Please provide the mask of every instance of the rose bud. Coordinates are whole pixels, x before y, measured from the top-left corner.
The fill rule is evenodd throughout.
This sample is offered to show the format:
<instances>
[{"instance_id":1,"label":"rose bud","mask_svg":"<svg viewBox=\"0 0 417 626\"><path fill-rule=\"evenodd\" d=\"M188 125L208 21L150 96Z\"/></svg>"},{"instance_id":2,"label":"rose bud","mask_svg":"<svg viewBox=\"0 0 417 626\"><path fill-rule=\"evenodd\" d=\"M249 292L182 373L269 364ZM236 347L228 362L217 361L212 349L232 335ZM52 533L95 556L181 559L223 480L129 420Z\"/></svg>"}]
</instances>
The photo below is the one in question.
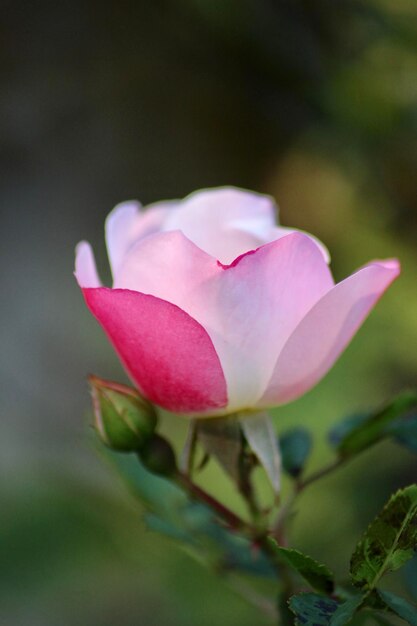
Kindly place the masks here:
<instances>
[{"instance_id":1,"label":"rose bud","mask_svg":"<svg viewBox=\"0 0 417 626\"><path fill-rule=\"evenodd\" d=\"M153 435L157 422L157 417L154 407L133 389L127 386L112 382L103 380L94 376L90 376L89 381L91 388L95 420L94 425L97 432L102 441L109 447L115 450L128 452L140 450Z\"/></svg>"},{"instance_id":2,"label":"rose bud","mask_svg":"<svg viewBox=\"0 0 417 626\"><path fill-rule=\"evenodd\" d=\"M102 287L98 276L91 247L84 241L77 246L76 276L88 307L103 328L140 393L152 402L172 412L191 417L207 417L260 410L292 401L305 393L320 381L341 354L384 292L401 271L397 260L372 261L336 285L328 266L329 257L326 248L311 235L275 225L276 208L271 198L233 188L220 188L197 192L180 201L158 203L143 211L137 203L129 202L116 207L106 220L106 239L113 279L113 288Z\"/></svg>"},{"instance_id":3,"label":"rose bud","mask_svg":"<svg viewBox=\"0 0 417 626\"><path fill-rule=\"evenodd\" d=\"M158 435L154 435L139 452L140 459L144 465L150 472L167 477L174 475L176 473L177 469L175 454L171 446L166 439Z\"/></svg>"}]
</instances>

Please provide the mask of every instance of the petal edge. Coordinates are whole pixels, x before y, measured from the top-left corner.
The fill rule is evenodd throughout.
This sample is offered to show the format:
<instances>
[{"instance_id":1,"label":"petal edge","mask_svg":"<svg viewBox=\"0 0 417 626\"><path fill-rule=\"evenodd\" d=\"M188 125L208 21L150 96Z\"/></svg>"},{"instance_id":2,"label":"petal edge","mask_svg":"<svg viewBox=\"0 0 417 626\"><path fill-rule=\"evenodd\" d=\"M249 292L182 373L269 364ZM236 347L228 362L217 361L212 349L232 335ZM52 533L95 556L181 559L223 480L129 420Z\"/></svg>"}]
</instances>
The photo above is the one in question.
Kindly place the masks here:
<instances>
[{"instance_id":1,"label":"petal edge","mask_svg":"<svg viewBox=\"0 0 417 626\"><path fill-rule=\"evenodd\" d=\"M370 263L336 285L316 303L306 316L302 319L285 344L279 356L266 391L258 405L262 407L284 404L301 396L321 380L338 358L385 291L400 273L400 265L396 259Z\"/></svg>"}]
</instances>

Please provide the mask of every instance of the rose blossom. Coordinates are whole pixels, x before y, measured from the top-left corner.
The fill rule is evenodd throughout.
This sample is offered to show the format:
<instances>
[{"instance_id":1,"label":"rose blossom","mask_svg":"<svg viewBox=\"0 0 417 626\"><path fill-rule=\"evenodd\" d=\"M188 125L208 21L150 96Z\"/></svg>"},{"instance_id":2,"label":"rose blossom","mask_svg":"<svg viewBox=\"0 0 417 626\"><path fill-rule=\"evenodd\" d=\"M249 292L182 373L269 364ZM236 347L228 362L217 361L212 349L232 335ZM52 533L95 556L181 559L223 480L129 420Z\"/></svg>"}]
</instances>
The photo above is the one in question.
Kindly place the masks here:
<instances>
[{"instance_id":1,"label":"rose blossom","mask_svg":"<svg viewBox=\"0 0 417 626\"><path fill-rule=\"evenodd\" d=\"M144 212L137 202L127 202L117 206L106 219L106 241L113 277L113 288L101 287L90 245L82 241L77 248L75 274L89 308L104 329L130 376L144 397L168 410L194 417L205 417L260 409L289 402L304 394L324 376L350 341L379 298L400 272L398 260L373 261L336 285L329 270L327 249L314 238L302 232L275 226L276 207L270 197L232 188L200 190L181 201L155 203Z\"/></svg>"}]
</instances>

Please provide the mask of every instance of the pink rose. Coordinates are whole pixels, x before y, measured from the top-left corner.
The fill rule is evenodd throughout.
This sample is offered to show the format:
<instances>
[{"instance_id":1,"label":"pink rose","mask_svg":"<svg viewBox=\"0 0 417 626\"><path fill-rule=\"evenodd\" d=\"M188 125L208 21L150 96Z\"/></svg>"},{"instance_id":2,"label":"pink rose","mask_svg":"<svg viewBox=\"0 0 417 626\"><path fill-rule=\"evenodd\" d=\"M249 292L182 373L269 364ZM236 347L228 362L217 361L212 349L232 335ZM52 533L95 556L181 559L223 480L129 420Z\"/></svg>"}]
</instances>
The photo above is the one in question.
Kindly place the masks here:
<instances>
[{"instance_id":1,"label":"pink rose","mask_svg":"<svg viewBox=\"0 0 417 626\"><path fill-rule=\"evenodd\" d=\"M168 410L195 417L204 417L264 408L289 402L302 395L317 383L332 366L383 293L401 271L397 259L371 262L335 286L328 264L328 254L323 245L311 236L302 232L275 226L276 207L269 197L233 188L220 188L199 191L180 201L163 202L152 205L144 212L135 201L118 205L106 219L106 242L114 281L112 288L101 287L90 245L84 241L77 246L76 277L90 310L103 327L129 374L145 397Z\"/></svg>"}]
</instances>

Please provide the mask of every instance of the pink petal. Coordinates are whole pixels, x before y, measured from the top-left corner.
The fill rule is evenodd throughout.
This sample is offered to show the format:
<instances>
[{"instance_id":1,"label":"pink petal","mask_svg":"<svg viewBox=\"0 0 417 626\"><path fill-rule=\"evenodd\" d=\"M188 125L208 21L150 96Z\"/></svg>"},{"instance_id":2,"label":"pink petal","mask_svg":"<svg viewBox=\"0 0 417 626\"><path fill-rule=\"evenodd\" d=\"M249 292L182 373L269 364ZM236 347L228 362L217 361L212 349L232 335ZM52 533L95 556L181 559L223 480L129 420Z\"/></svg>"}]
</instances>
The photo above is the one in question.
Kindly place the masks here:
<instances>
[{"instance_id":1,"label":"pink petal","mask_svg":"<svg viewBox=\"0 0 417 626\"><path fill-rule=\"evenodd\" d=\"M304 234L310 238L319 248L327 264L329 264L331 260L329 251L325 245L316 237L308 232L296 229L290 227L286 227L278 226L270 230L265 238L265 242L269 242L278 239L294 232L299 232Z\"/></svg>"},{"instance_id":2,"label":"pink petal","mask_svg":"<svg viewBox=\"0 0 417 626\"><path fill-rule=\"evenodd\" d=\"M80 286L87 287L99 287L101 284L97 271L93 252L90 243L83 241L77 245L76 250L75 271L75 275Z\"/></svg>"},{"instance_id":3,"label":"pink petal","mask_svg":"<svg viewBox=\"0 0 417 626\"><path fill-rule=\"evenodd\" d=\"M350 341L382 294L399 274L400 268L398 261L391 260L371 263L338 284L325 295L320 300L297 326L280 353L265 394L259 403L262 407L286 403L302 395L316 384L329 370Z\"/></svg>"},{"instance_id":4,"label":"pink petal","mask_svg":"<svg viewBox=\"0 0 417 626\"><path fill-rule=\"evenodd\" d=\"M227 405L227 395L225 379L218 357L211 341L203 327L186 313L174 305L152 296L126 290L117 290L105 288L83 290L88 307L101 324L129 373L141 391L149 400L170 411L187 414L204 413Z\"/></svg>"},{"instance_id":5,"label":"pink petal","mask_svg":"<svg viewBox=\"0 0 417 626\"><path fill-rule=\"evenodd\" d=\"M275 224L275 214L277 210L273 200L267 196L230 187L203 190L193 193L177 205L176 209L169 214L164 222L163 229L167 231L180 230L199 247L223 263L230 263L238 256L261 245L265 241L264 237Z\"/></svg>"},{"instance_id":6,"label":"pink petal","mask_svg":"<svg viewBox=\"0 0 417 626\"><path fill-rule=\"evenodd\" d=\"M148 207L145 211L141 210L141 204L135 201L130 201L119 204L115 207L107 217L105 225L107 246L109 259L112 270L113 278L116 278L117 274L125 256L133 245L140 239L160 230L163 222L167 214L174 203L168 202L157 203Z\"/></svg>"},{"instance_id":7,"label":"pink petal","mask_svg":"<svg viewBox=\"0 0 417 626\"><path fill-rule=\"evenodd\" d=\"M282 346L303 316L333 284L329 270L317 246L305 235L294 233L244 255L229 266L223 266L196 246L179 232L152 235L141 242L130 252L120 272L116 286L148 293L176 304L204 327L212 340L220 359L227 382L229 400L228 411L253 406L264 392Z\"/></svg>"}]
</instances>

